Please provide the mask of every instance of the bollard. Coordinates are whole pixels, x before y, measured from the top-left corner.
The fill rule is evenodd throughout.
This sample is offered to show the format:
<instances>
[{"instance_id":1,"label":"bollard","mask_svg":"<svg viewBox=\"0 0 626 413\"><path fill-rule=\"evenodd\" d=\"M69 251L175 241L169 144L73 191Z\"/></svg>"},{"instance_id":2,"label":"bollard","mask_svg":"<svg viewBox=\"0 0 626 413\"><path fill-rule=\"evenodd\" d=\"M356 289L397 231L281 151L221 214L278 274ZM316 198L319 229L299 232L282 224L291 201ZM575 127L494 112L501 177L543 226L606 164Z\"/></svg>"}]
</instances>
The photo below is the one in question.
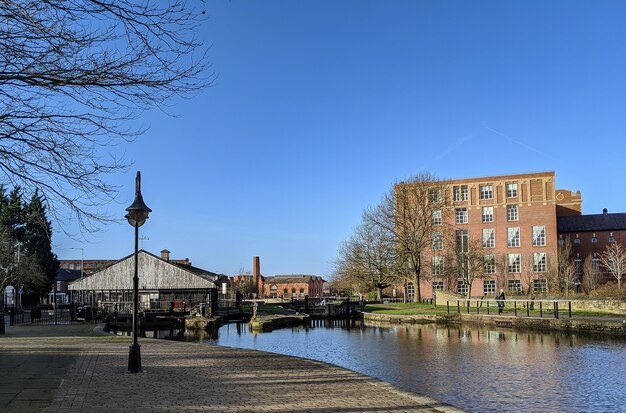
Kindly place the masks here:
<instances>
[{"instance_id":1,"label":"bollard","mask_svg":"<svg viewBox=\"0 0 626 413\"><path fill-rule=\"evenodd\" d=\"M0 312L0 335L5 334L5 316L4 312Z\"/></svg>"},{"instance_id":2,"label":"bollard","mask_svg":"<svg viewBox=\"0 0 626 413\"><path fill-rule=\"evenodd\" d=\"M489 301L488 299L486 303L487 307L487 312L488 316L490 314L490 310L489 305L490 307Z\"/></svg>"},{"instance_id":3,"label":"bollard","mask_svg":"<svg viewBox=\"0 0 626 413\"><path fill-rule=\"evenodd\" d=\"M449 302L447 299L446 303L447 309L447 313L450 314L450 309Z\"/></svg>"},{"instance_id":4,"label":"bollard","mask_svg":"<svg viewBox=\"0 0 626 413\"><path fill-rule=\"evenodd\" d=\"M477 312L477 314L480 314L479 303L478 299L476 302Z\"/></svg>"},{"instance_id":5,"label":"bollard","mask_svg":"<svg viewBox=\"0 0 626 413\"><path fill-rule=\"evenodd\" d=\"M527 316L530 317L530 305L528 300L526 303L527 312Z\"/></svg>"},{"instance_id":6,"label":"bollard","mask_svg":"<svg viewBox=\"0 0 626 413\"><path fill-rule=\"evenodd\" d=\"M514 301L514 315L517 316L517 304L516 306L517 301Z\"/></svg>"},{"instance_id":7,"label":"bollard","mask_svg":"<svg viewBox=\"0 0 626 413\"><path fill-rule=\"evenodd\" d=\"M540 317L542 318L543 313L542 308L542 301L540 301Z\"/></svg>"},{"instance_id":8,"label":"bollard","mask_svg":"<svg viewBox=\"0 0 626 413\"><path fill-rule=\"evenodd\" d=\"M467 300L467 314L470 314L470 300Z\"/></svg>"},{"instance_id":9,"label":"bollard","mask_svg":"<svg viewBox=\"0 0 626 413\"><path fill-rule=\"evenodd\" d=\"M461 301L457 300L457 311L460 315L460 302Z\"/></svg>"},{"instance_id":10,"label":"bollard","mask_svg":"<svg viewBox=\"0 0 626 413\"><path fill-rule=\"evenodd\" d=\"M554 301L554 315L555 319L558 319L559 317L558 311L559 311L558 305L558 301Z\"/></svg>"},{"instance_id":11,"label":"bollard","mask_svg":"<svg viewBox=\"0 0 626 413\"><path fill-rule=\"evenodd\" d=\"M568 308L569 318L572 318L572 312L571 305L571 301L568 301Z\"/></svg>"}]
</instances>

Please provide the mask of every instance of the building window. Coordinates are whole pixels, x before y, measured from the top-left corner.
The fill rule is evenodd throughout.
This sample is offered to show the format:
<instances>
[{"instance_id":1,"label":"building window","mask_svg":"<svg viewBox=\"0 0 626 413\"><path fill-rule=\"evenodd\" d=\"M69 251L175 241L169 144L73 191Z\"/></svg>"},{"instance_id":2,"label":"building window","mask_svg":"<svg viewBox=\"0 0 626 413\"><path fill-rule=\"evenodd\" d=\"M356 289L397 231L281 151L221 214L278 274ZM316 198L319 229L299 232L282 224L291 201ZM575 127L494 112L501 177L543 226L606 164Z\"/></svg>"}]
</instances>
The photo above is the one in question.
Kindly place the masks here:
<instances>
[{"instance_id":1,"label":"building window","mask_svg":"<svg viewBox=\"0 0 626 413\"><path fill-rule=\"evenodd\" d=\"M533 226L532 229L532 245L535 246L546 246L545 226Z\"/></svg>"},{"instance_id":2,"label":"building window","mask_svg":"<svg viewBox=\"0 0 626 413\"><path fill-rule=\"evenodd\" d=\"M520 273L521 271L521 255L517 253L515 254L508 254L508 272L511 273Z\"/></svg>"},{"instance_id":3,"label":"building window","mask_svg":"<svg viewBox=\"0 0 626 413\"><path fill-rule=\"evenodd\" d=\"M495 229L491 228L486 228L482 230L483 249L484 248L495 248Z\"/></svg>"},{"instance_id":4,"label":"building window","mask_svg":"<svg viewBox=\"0 0 626 413\"><path fill-rule=\"evenodd\" d=\"M536 293L543 293L547 292L547 280L545 279L536 279L538 280L533 280L533 292Z\"/></svg>"},{"instance_id":5,"label":"building window","mask_svg":"<svg viewBox=\"0 0 626 413\"><path fill-rule=\"evenodd\" d=\"M592 237L591 240L592 243L597 243L597 239L596 237Z\"/></svg>"},{"instance_id":6,"label":"building window","mask_svg":"<svg viewBox=\"0 0 626 413\"><path fill-rule=\"evenodd\" d=\"M298 296L296 294L296 289L294 288L292 288L292 297L296 298L294 297Z\"/></svg>"},{"instance_id":7,"label":"building window","mask_svg":"<svg viewBox=\"0 0 626 413\"><path fill-rule=\"evenodd\" d=\"M547 256L545 252L540 252L536 253L533 253L533 271L536 272L546 272L547 268Z\"/></svg>"},{"instance_id":8,"label":"building window","mask_svg":"<svg viewBox=\"0 0 626 413\"><path fill-rule=\"evenodd\" d=\"M517 197L518 195L518 187L517 183L511 182L513 183L508 183L507 182L506 187L507 195L506 193L507 198Z\"/></svg>"},{"instance_id":9,"label":"building window","mask_svg":"<svg viewBox=\"0 0 626 413\"><path fill-rule=\"evenodd\" d=\"M575 259L574 264L575 262L575 274L576 276L580 276L582 274L582 270L583 264L581 259Z\"/></svg>"},{"instance_id":10,"label":"building window","mask_svg":"<svg viewBox=\"0 0 626 413\"><path fill-rule=\"evenodd\" d=\"M283 296L286 297L288 297L288 290L286 287L283 292Z\"/></svg>"},{"instance_id":11,"label":"building window","mask_svg":"<svg viewBox=\"0 0 626 413\"><path fill-rule=\"evenodd\" d=\"M461 185L459 186L455 186L453 187L453 191L454 201L467 201L468 199L468 186L466 185Z\"/></svg>"},{"instance_id":12,"label":"building window","mask_svg":"<svg viewBox=\"0 0 626 413\"><path fill-rule=\"evenodd\" d=\"M491 254L484 256L484 270L485 274L494 274L496 271L496 262L495 255Z\"/></svg>"},{"instance_id":13,"label":"building window","mask_svg":"<svg viewBox=\"0 0 626 413\"><path fill-rule=\"evenodd\" d=\"M521 293L522 291L521 281L519 280L508 280L508 289L510 292L517 293Z\"/></svg>"},{"instance_id":14,"label":"building window","mask_svg":"<svg viewBox=\"0 0 626 413\"><path fill-rule=\"evenodd\" d=\"M462 280L458 280L457 283L457 294L463 295L467 295L469 289L467 284Z\"/></svg>"},{"instance_id":15,"label":"building window","mask_svg":"<svg viewBox=\"0 0 626 413\"><path fill-rule=\"evenodd\" d=\"M592 270L595 272L599 272L600 270L600 261L601 260L593 258L591 262L592 264Z\"/></svg>"},{"instance_id":16,"label":"building window","mask_svg":"<svg viewBox=\"0 0 626 413\"><path fill-rule=\"evenodd\" d=\"M414 299L414 290L415 292L414 284L410 282L408 282L407 285L407 298L411 303Z\"/></svg>"},{"instance_id":17,"label":"building window","mask_svg":"<svg viewBox=\"0 0 626 413\"><path fill-rule=\"evenodd\" d=\"M507 228L507 246L510 247L519 247L520 245L520 228L518 227L511 227Z\"/></svg>"},{"instance_id":18,"label":"building window","mask_svg":"<svg viewBox=\"0 0 626 413\"><path fill-rule=\"evenodd\" d=\"M443 236L441 232L437 231L434 231L432 235L432 249L435 250L442 250L443 248Z\"/></svg>"},{"instance_id":19,"label":"building window","mask_svg":"<svg viewBox=\"0 0 626 413\"><path fill-rule=\"evenodd\" d=\"M444 290L444 282L442 281L433 281L432 286L433 290L437 290L442 291Z\"/></svg>"},{"instance_id":20,"label":"building window","mask_svg":"<svg viewBox=\"0 0 626 413\"><path fill-rule=\"evenodd\" d=\"M519 217L518 214L518 205L507 205L507 221L518 221Z\"/></svg>"},{"instance_id":21,"label":"building window","mask_svg":"<svg viewBox=\"0 0 626 413\"><path fill-rule=\"evenodd\" d=\"M440 203L442 200L442 193L441 189L437 188L432 188L430 189L429 190L429 199L431 203Z\"/></svg>"},{"instance_id":22,"label":"building window","mask_svg":"<svg viewBox=\"0 0 626 413\"><path fill-rule=\"evenodd\" d=\"M493 222L493 209L492 205L487 207L483 207L482 210L482 222L485 223L489 222Z\"/></svg>"},{"instance_id":23,"label":"building window","mask_svg":"<svg viewBox=\"0 0 626 413\"><path fill-rule=\"evenodd\" d=\"M434 276L443 275L444 271L444 257L440 256L433 256L432 259L432 271Z\"/></svg>"},{"instance_id":24,"label":"building window","mask_svg":"<svg viewBox=\"0 0 626 413\"><path fill-rule=\"evenodd\" d=\"M432 221L433 225L441 225L442 223L442 211L440 210L434 210L432 216Z\"/></svg>"},{"instance_id":25,"label":"building window","mask_svg":"<svg viewBox=\"0 0 626 413\"><path fill-rule=\"evenodd\" d=\"M468 223L468 212L467 208L456 208L455 210L456 224L463 224Z\"/></svg>"},{"instance_id":26,"label":"building window","mask_svg":"<svg viewBox=\"0 0 626 413\"><path fill-rule=\"evenodd\" d=\"M490 185L480 185L480 199L482 200L489 199L493 199L493 185L488 184Z\"/></svg>"},{"instance_id":27,"label":"building window","mask_svg":"<svg viewBox=\"0 0 626 413\"><path fill-rule=\"evenodd\" d=\"M615 238L613 237L609 237L608 240L609 243L613 243L615 242Z\"/></svg>"},{"instance_id":28,"label":"building window","mask_svg":"<svg viewBox=\"0 0 626 413\"><path fill-rule=\"evenodd\" d=\"M483 283L483 294L494 294L496 291L496 281L494 280L484 280Z\"/></svg>"},{"instance_id":29,"label":"building window","mask_svg":"<svg viewBox=\"0 0 626 413\"><path fill-rule=\"evenodd\" d=\"M574 240L574 244L579 244L581 243L581 239L579 238L575 238Z\"/></svg>"},{"instance_id":30,"label":"building window","mask_svg":"<svg viewBox=\"0 0 626 413\"><path fill-rule=\"evenodd\" d=\"M300 288L300 297L304 297L305 296L305 292L304 288Z\"/></svg>"}]
</instances>

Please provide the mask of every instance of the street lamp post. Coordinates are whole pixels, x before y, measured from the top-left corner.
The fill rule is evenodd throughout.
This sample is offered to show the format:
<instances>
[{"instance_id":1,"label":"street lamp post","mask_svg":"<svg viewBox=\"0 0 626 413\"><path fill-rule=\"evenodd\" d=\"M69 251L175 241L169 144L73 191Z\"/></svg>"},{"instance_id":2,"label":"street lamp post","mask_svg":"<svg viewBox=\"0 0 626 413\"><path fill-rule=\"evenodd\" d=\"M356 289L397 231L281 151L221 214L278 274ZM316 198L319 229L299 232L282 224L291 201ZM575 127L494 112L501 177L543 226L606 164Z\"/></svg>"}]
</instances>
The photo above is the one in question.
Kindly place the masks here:
<instances>
[{"instance_id":1,"label":"street lamp post","mask_svg":"<svg viewBox=\"0 0 626 413\"><path fill-rule=\"evenodd\" d=\"M134 241L134 265L133 288L133 342L130 346L129 350L128 371L131 373L137 373L141 372L141 363L140 346L138 343L138 243L139 227L143 225L147 219L149 214L152 210L144 203L141 192L141 175L138 170L136 177L135 198L133 203L125 210L129 213L125 217L130 225L135 228Z\"/></svg>"},{"instance_id":2,"label":"street lamp post","mask_svg":"<svg viewBox=\"0 0 626 413\"><path fill-rule=\"evenodd\" d=\"M68 249L77 250L81 250L81 274L80 278L82 279L83 278L84 270L84 248L80 247L71 247Z\"/></svg>"}]
</instances>

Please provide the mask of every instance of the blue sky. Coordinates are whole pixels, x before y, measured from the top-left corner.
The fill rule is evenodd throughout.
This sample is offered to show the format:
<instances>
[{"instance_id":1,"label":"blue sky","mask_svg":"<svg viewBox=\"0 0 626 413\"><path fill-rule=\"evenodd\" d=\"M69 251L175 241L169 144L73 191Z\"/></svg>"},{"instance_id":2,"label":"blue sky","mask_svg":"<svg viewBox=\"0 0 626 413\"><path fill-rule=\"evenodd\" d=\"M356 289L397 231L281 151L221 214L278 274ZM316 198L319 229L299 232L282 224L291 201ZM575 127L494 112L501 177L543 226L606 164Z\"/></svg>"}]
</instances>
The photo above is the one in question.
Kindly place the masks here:
<instances>
[{"instance_id":1,"label":"blue sky","mask_svg":"<svg viewBox=\"0 0 626 413\"><path fill-rule=\"evenodd\" d=\"M146 250L156 253L167 247L175 258L189 257L193 264L219 273L232 274L251 269L253 256L259 254L264 275L302 273L329 276L339 242L350 236L364 208L377 202L395 181L425 170L443 179L555 170L557 187L582 191L584 213L626 212L626 169L623 165L626 152L626 3L619 1L260 1L207 1L207 17L199 34L210 47L210 59L217 76L215 84L189 99L172 102L171 117L160 111L148 112L140 121L150 129L134 143L115 149L136 163L127 173L110 178L122 186L118 204L108 208L123 217L125 208L132 202L135 171L142 171L144 200L154 211L141 232ZM80 252L68 248L83 247L85 259L117 259L133 252L133 230L123 221L105 227L88 242L76 241L57 231L54 238L55 250L60 259L80 259Z\"/></svg>"}]
</instances>

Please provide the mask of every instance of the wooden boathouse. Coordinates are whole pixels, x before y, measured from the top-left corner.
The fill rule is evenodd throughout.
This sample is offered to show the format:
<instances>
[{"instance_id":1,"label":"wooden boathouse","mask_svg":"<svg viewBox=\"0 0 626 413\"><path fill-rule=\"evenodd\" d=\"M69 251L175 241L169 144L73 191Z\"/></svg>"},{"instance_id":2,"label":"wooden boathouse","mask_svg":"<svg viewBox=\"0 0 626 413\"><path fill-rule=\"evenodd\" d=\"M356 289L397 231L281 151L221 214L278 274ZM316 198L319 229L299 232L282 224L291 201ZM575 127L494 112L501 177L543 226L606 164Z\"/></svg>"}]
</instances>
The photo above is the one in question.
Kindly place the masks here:
<instances>
[{"instance_id":1,"label":"wooden boathouse","mask_svg":"<svg viewBox=\"0 0 626 413\"><path fill-rule=\"evenodd\" d=\"M169 251L163 250L160 257L141 249L138 254L139 298L140 311L188 310L199 304L205 304L214 309L217 305L217 287L215 282L220 275L186 264L169 260ZM134 261L134 253L105 268L71 283L67 288L71 293L73 303L79 305L90 305L106 313L131 312L132 304Z\"/></svg>"}]
</instances>

